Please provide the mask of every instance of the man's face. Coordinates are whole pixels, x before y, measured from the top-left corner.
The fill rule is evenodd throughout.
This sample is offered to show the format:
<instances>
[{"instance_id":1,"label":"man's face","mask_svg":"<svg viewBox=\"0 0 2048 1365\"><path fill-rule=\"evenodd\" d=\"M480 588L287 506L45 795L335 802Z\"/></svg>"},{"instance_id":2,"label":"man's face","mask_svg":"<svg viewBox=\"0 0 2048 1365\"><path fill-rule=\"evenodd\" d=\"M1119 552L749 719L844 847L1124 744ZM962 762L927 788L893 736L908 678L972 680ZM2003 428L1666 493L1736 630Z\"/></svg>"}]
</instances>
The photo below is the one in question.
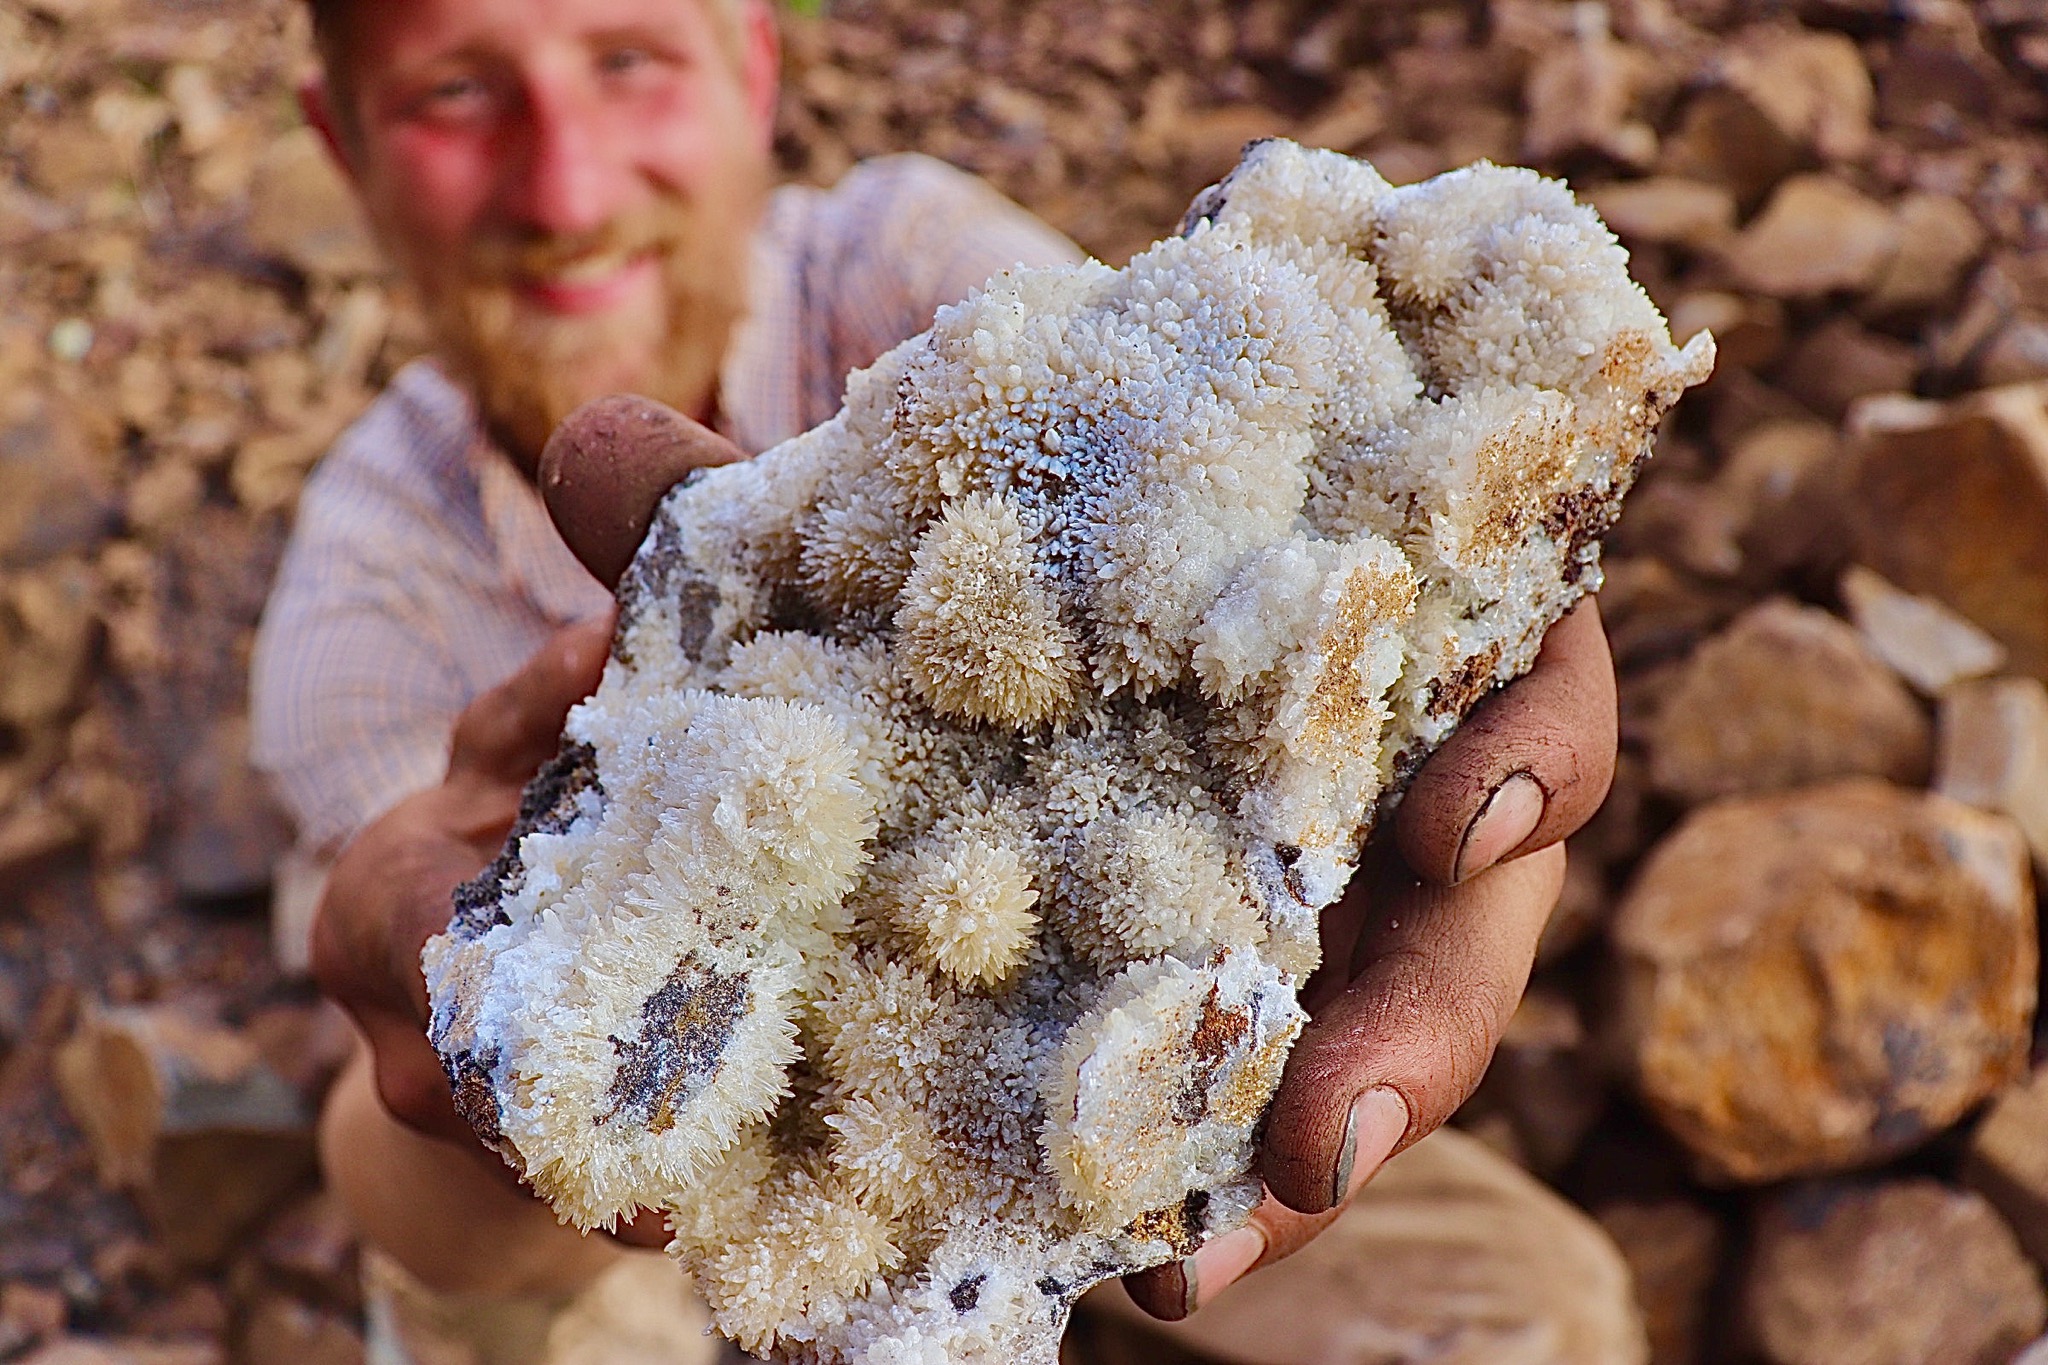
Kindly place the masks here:
<instances>
[{"instance_id":1,"label":"man's face","mask_svg":"<svg viewBox=\"0 0 2048 1365\"><path fill-rule=\"evenodd\" d=\"M772 22L760 0L747 0L736 19L708 11L718 0L357 0L346 31L346 79L309 91L308 106L342 156L380 238L419 287L445 359L474 392L495 435L529 471L549 430L579 402L615 390L640 392L702 417L712 404L719 361L744 299L748 243L769 179L776 59Z\"/></svg>"}]
</instances>

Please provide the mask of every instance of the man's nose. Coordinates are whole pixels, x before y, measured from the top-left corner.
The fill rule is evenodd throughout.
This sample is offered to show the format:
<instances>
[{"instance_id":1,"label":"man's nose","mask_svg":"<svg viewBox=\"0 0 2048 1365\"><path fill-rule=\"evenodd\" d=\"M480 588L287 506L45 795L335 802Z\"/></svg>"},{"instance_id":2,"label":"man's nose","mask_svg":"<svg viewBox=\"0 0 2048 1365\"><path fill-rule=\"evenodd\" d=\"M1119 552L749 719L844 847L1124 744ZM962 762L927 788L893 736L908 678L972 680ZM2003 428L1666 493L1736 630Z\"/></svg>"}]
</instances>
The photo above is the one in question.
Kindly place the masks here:
<instances>
[{"instance_id":1,"label":"man's nose","mask_svg":"<svg viewBox=\"0 0 2048 1365\"><path fill-rule=\"evenodd\" d=\"M537 82L529 85L523 105L518 147L508 149L500 184L502 212L520 226L547 233L569 235L594 231L616 216L631 188L626 168L612 157L611 138L605 137L598 111L576 92Z\"/></svg>"}]
</instances>

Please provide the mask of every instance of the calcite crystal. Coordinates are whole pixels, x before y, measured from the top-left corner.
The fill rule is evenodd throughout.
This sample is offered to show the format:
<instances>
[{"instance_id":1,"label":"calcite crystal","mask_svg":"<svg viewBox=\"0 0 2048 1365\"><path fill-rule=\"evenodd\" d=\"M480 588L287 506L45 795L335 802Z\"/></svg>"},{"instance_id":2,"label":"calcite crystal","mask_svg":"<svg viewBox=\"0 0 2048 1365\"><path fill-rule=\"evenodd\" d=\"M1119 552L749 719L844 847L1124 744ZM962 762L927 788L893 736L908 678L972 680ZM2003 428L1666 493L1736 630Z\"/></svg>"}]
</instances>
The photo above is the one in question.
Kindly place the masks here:
<instances>
[{"instance_id":1,"label":"calcite crystal","mask_svg":"<svg viewBox=\"0 0 2048 1365\"><path fill-rule=\"evenodd\" d=\"M794 1361L1052 1361L1071 1302L1098 1280L1176 1258L1243 1220L1258 1197L1251 1138L1303 1019L1294 990L1318 962L1318 911L1341 892L1363 840L1404 780L1482 695L1530 666L1546 627L1599 581L1598 546L1664 412L1712 363L1706 336L1678 351L1607 230L1556 181L1483 164L1397 190L1360 161L1269 140L1194 204L1182 231L1129 264L1005 273L850 380L839 416L747 463L702 472L669 494L623 583L614 653L598 693L576 709L500 860L460 893L450 930L426 949L433 1033L467 1117L569 1221L586 1228L660 1208L721 1329L747 1349Z\"/></svg>"}]
</instances>

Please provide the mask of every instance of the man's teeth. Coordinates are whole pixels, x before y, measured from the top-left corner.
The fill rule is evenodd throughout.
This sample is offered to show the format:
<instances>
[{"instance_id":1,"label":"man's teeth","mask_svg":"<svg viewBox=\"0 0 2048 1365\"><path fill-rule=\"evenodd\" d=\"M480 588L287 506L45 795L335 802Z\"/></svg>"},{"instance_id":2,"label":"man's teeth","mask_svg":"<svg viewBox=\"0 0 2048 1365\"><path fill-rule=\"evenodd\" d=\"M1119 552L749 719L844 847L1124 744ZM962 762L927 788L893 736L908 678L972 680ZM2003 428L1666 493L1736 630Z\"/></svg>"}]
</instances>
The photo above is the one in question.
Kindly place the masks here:
<instances>
[{"instance_id":1,"label":"man's teeth","mask_svg":"<svg viewBox=\"0 0 2048 1365\"><path fill-rule=\"evenodd\" d=\"M611 253L605 255L590 257L568 264L540 277L543 283L571 287L584 286L604 282L625 269L632 261L627 253Z\"/></svg>"}]
</instances>

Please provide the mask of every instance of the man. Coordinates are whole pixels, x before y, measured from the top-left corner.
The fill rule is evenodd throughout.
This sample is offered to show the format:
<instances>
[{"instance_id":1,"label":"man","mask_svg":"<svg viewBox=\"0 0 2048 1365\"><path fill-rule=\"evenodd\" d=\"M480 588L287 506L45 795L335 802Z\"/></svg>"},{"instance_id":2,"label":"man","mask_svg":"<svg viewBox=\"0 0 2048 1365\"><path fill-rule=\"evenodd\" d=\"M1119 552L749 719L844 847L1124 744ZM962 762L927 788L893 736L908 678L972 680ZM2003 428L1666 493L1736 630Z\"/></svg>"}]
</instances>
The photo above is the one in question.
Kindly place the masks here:
<instances>
[{"instance_id":1,"label":"man","mask_svg":"<svg viewBox=\"0 0 2048 1365\"><path fill-rule=\"evenodd\" d=\"M365 1046L337 1086L322 1127L329 1177L365 1233L376 1361L681 1360L703 1350L667 1267L562 1229L461 1126L425 1037L419 946L446 921L449 890L488 860L569 707L594 685L605 649L610 596L592 570L615 576L658 494L687 469L756 452L831 415L844 378L998 268L1077 259L1073 246L976 182L919 157L869 163L830 191L768 190L778 45L765 0L312 0L324 72L304 97L383 244L416 286L434 330L435 361L411 366L336 445L307 487L255 659L256 746L316 854L336 859L315 932L315 972L360 1025ZM1242 1276L1309 1246L1388 1156L1436 1129L1476 1083L1521 990L1562 873L1561 840L1597 807L1611 770L1615 707L1603 636L1590 606L1556 628L1535 671L1484 708L1420 774L1371 879L1326 918L1326 967L1307 992L1315 1018L1297 1048L1268 1124L1261 1168L1272 1194L1249 1227L1130 1283L1131 1296L1159 1318L1181 1319ZM1636 1346L1583 1346L1559 1359L1634 1361ZM658 398L587 406L548 439L583 401L622 390ZM658 1228L635 1225L621 1240L659 1243Z\"/></svg>"}]
</instances>

